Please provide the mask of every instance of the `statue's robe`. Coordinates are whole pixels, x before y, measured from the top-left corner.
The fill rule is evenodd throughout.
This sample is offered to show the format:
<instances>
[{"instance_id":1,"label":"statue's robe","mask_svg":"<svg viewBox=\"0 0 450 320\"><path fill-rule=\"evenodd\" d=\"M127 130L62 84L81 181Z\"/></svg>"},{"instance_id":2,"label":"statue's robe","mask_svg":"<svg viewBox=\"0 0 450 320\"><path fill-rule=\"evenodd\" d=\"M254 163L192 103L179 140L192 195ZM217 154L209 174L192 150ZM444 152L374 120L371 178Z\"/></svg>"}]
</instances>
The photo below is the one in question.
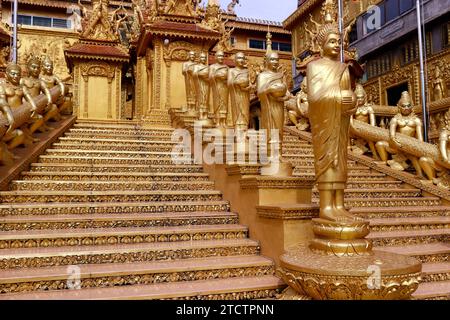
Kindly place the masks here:
<instances>
[{"instance_id":1,"label":"statue's robe","mask_svg":"<svg viewBox=\"0 0 450 320\"><path fill-rule=\"evenodd\" d=\"M230 69L228 77L228 87L230 95L231 110L232 116L232 120L234 127L238 124L244 124L248 125L249 121L250 97L250 91L243 89L249 86L249 73L247 69L240 69L234 68Z\"/></svg>"},{"instance_id":2,"label":"statue's robe","mask_svg":"<svg viewBox=\"0 0 450 320\"><path fill-rule=\"evenodd\" d=\"M271 139L271 131L275 129L279 130L279 143L282 140L283 133L285 114L284 101L278 99L285 97L287 93L287 86L284 80L284 76L282 73L267 71L265 71L258 75L257 84L257 94L261 104L261 128L267 130L268 138Z\"/></svg>"},{"instance_id":3,"label":"statue's robe","mask_svg":"<svg viewBox=\"0 0 450 320\"><path fill-rule=\"evenodd\" d=\"M214 64L210 66L210 72L209 76L212 98L212 111L217 118L219 118L221 114L226 114L228 109L228 97L229 95L227 83L227 78L229 69L228 66L220 64Z\"/></svg>"},{"instance_id":4,"label":"statue's robe","mask_svg":"<svg viewBox=\"0 0 450 320\"><path fill-rule=\"evenodd\" d=\"M315 162L315 169L317 182L322 185L322 189L344 189L347 179L347 149L349 137L349 130L350 116L346 115L341 102L342 90L351 90L351 84L350 74L347 65L339 62L324 58L308 63L307 70L309 113Z\"/></svg>"}]
</instances>

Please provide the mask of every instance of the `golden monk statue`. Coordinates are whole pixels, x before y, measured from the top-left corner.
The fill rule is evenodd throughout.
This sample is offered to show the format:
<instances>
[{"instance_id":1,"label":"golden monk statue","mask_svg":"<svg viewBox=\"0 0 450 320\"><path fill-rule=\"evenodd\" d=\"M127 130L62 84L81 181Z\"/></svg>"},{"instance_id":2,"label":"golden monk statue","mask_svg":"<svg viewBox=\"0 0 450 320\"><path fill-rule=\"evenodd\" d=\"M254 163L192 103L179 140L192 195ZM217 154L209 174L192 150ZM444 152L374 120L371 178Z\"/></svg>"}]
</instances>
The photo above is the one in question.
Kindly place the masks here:
<instances>
[{"instance_id":1,"label":"golden monk statue","mask_svg":"<svg viewBox=\"0 0 450 320\"><path fill-rule=\"evenodd\" d=\"M250 83L249 72L246 66L246 58L244 53L238 52L235 56L235 61L236 67L229 70L228 81L228 87L230 95L230 107L233 125L236 129L247 130L249 125L250 101L250 91L252 87Z\"/></svg>"},{"instance_id":2,"label":"golden monk statue","mask_svg":"<svg viewBox=\"0 0 450 320\"><path fill-rule=\"evenodd\" d=\"M13 149L22 144L27 146L33 144L33 139L26 130L17 129L21 124L28 123L31 114L30 110L25 110L25 108L19 108L22 106L24 93L22 88L20 85L21 73L21 69L19 65L13 63L9 63L6 69L6 77L5 82L0 84L0 107L5 117L8 121L9 127L2 140L7 143L9 149Z\"/></svg>"},{"instance_id":3,"label":"golden monk statue","mask_svg":"<svg viewBox=\"0 0 450 320\"><path fill-rule=\"evenodd\" d=\"M261 128L267 130L267 136L270 140L269 145L282 142L285 120L284 103L290 98L290 94L288 90L284 73L279 72L279 57L277 52L270 52L266 58L266 69L258 75L257 82L257 94L261 104ZM277 140L273 141L272 130L278 130Z\"/></svg>"},{"instance_id":4,"label":"golden monk statue","mask_svg":"<svg viewBox=\"0 0 450 320\"><path fill-rule=\"evenodd\" d=\"M442 79L440 70L439 66L436 66L435 71L434 78L432 83L433 91L433 95L434 101L437 101L442 99L445 98L446 94L446 86L444 80Z\"/></svg>"},{"instance_id":5,"label":"golden monk statue","mask_svg":"<svg viewBox=\"0 0 450 320\"><path fill-rule=\"evenodd\" d=\"M30 132L33 133L37 130L43 131L50 128L45 125L45 121L52 117L55 114L59 112L56 106L52 104L51 96L49 90L47 89L39 78L41 70L41 62L39 57L32 55L27 63L28 74L29 76L25 78L22 78L20 83L22 87L25 97L27 101L32 107L33 112L31 116L33 120L33 123L30 128ZM34 98L40 95L43 91L45 93L49 102L45 110L38 110L34 101Z\"/></svg>"},{"instance_id":6,"label":"golden monk statue","mask_svg":"<svg viewBox=\"0 0 450 320\"><path fill-rule=\"evenodd\" d=\"M411 98L409 93L406 91L402 93L401 98L398 103L398 107L399 113L394 116L390 122L389 127L390 141L380 141L376 143L376 148L380 157L383 162L388 164L392 168L396 170L402 171L410 167L406 160L410 160L416 170L417 175L421 177L422 175L422 170L417 157L400 152L401 146L396 137L396 133L400 133L412 137L414 137L420 141L423 141L422 128L422 123L419 117L414 112ZM393 159L388 161L388 155L391 154Z\"/></svg>"},{"instance_id":7,"label":"golden monk statue","mask_svg":"<svg viewBox=\"0 0 450 320\"><path fill-rule=\"evenodd\" d=\"M210 71L209 75L211 91L212 94L213 112L215 116L216 125L223 128L226 127L226 122L228 110L228 99L229 93L227 85L229 67L224 64L224 58L225 56L223 51L217 51L215 56L216 58L216 63L210 66Z\"/></svg>"},{"instance_id":8,"label":"golden monk statue","mask_svg":"<svg viewBox=\"0 0 450 320\"><path fill-rule=\"evenodd\" d=\"M320 198L320 218L336 222L351 223L358 219L348 212L344 206L344 191L347 180L347 147L349 139L349 132L350 116L355 112L356 98L352 89L351 75L347 64L339 62L340 50L340 36L337 26L329 16L325 18L325 23L318 31L316 38L317 42L321 49L321 58L311 62L307 65L307 77L309 113L315 162L315 170Z\"/></svg>"},{"instance_id":9,"label":"golden monk statue","mask_svg":"<svg viewBox=\"0 0 450 320\"><path fill-rule=\"evenodd\" d=\"M209 67L207 63L207 54L203 52L200 55L200 61L193 66L193 75L195 90L198 111L199 113L199 120L208 121L209 99Z\"/></svg>"},{"instance_id":10,"label":"golden monk statue","mask_svg":"<svg viewBox=\"0 0 450 320\"><path fill-rule=\"evenodd\" d=\"M46 117L45 115L44 120L46 121L52 119L56 121L61 120L61 113L64 111L63 108L66 104L64 103L65 85L57 76L53 74L53 63L49 56L45 56L42 65L42 73L40 77L42 87L43 87L50 102L52 100L48 91L55 86L59 85L61 89L61 94L60 98L53 107L47 109ZM56 106L57 110L54 110Z\"/></svg>"},{"instance_id":11,"label":"golden monk statue","mask_svg":"<svg viewBox=\"0 0 450 320\"><path fill-rule=\"evenodd\" d=\"M307 85L307 78L305 77L302 82L301 86L301 90L298 92L296 96L291 98L286 104L286 108L288 111L288 116L290 120L296 127L298 129L302 131L309 129L308 110L309 106L308 102Z\"/></svg>"},{"instance_id":12,"label":"golden monk statue","mask_svg":"<svg viewBox=\"0 0 450 320\"><path fill-rule=\"evenodd\" d=\"M366 92L361 84L357 84L355 91L357 102L357 109L355 113L351 118L352 123L353 119L376 126L376 122L374 110L372 106L368 103L367 96ZM378 157L375 146L374 142L370 141L366 141L360 138L357 138L354 145L351 148L354 153L361 155L367 152L368 150L366 146L368 144L371 152L374 158L378 160Z\"/></svg>"},{"instance_id":13,"label":"golden monk statue","mask_svg":"<svg viewBox=\"0 0 450 320\"><path fill-rule=\"evenodd\" d=\"M196 63L196 54L194 51L190 51L188 55L188 62L183 63L182 70L183 75L185 79L185 85L187 104L187 111L190 113L195 113L196 103L195 86L193 76L193 68ZM186 111L183 107L182 111Z\"/></svg>"}]
</instances>

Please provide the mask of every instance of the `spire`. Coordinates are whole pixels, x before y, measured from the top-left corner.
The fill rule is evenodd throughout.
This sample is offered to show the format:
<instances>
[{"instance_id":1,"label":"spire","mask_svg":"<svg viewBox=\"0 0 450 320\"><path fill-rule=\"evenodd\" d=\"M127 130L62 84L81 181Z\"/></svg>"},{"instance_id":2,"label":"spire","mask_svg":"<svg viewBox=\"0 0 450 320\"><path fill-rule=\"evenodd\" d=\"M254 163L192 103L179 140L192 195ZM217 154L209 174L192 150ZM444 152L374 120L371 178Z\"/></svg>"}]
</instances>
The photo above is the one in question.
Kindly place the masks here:
<instances>
[{"instance_id":1,"label":"spire","mask_svg":"<svg viewBox=\"0 0 450 320\"><path fill-rule=\"evenodd\" d=\"M268 25L268 31L266 37L266 57L267 57L273 52L272 45L272 34L270 32L270 28Z\"/></svg>"}]
</instances>

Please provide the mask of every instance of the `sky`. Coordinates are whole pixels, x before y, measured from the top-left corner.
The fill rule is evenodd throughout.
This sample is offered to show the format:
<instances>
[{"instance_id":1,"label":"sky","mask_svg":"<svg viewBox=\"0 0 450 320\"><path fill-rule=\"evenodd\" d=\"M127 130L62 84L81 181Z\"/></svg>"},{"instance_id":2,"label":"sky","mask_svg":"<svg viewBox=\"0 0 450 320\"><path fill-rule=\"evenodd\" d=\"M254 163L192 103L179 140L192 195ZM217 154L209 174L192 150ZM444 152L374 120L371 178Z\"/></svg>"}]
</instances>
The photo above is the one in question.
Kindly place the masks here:
<instances>
[{"instance_id":1,"label":"sky","mask_svg":"<svg viewBox=\"0 0 450 320\"><path fill-rule=\"evenodd\" d=\"M282 22L294 12L297 7L298 1L296 0L240 0L240 4L235 7L235 10L238 16L252 18L257 18L265 20L278 21ZM221 0L221 6L226 8L230 0Z\"/></svg>"}]
</instances>

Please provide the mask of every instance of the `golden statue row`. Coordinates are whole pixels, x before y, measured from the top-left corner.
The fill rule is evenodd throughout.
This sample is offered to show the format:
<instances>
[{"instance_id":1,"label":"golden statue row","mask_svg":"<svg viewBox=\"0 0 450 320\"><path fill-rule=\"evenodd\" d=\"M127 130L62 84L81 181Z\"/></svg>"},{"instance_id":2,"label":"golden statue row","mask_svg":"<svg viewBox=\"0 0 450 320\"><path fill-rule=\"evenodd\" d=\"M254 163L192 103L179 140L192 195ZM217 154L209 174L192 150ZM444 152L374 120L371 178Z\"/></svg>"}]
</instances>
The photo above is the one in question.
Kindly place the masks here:
<instances>
[{"instance_id":1,"label":"golden statue row","mask_svg":"<svg viewBox=\"0 0 450 320\"><path fill-rule=\"evenodd\" d=\"M290 96L286 82L284 73L280 72L279 57L276 52L269 52L266 57L265 69L258 75L256 84L251 83L249 72L246 66L246 58L244 53L240 52L235 54L235 68L230 68L224 63L225 55L222 50L215 53L216 63L207 65L207 53L200 53L198 62L196 62L196 52L190 51L188 61L183 64L183 74L185 78L185 85L187 101L187 107L183 110L188 114L198 116L198 120L202 121L206 124L213 122L219 128L227 128L227 117L230 116L233 128L243 130L248 129L249 123L250 102L251 92L256 89L257 94L261 102L262 117L261 122L261 129L279 129L282 134L284 122L284 103Z\"/></svg>"},{"instance_id":2,"label":"golden statue row","mask_svg":"<svg viewBox=\"0 0 450 320\"><path fill-rule=\"evenodd\" d=\"M6 130L0 130L0 162L3 164L12 164L14 157L9 151L19 146L28 146L39 140L32 137L34 132L44 132L52 129L46 123L52 120L57 121L61 120L61 115L70 104L65 103L64 96L66 89L64 84L57 76L53 74L53 63L47 55L42 59L33 55L27 61L28 77L22 78L22 71L20 65L13 63L9 63L6 69L6 77L0 80L0 106L1 110L0 119L2 126ZM53 97L51 91L56 86L60 87L60 94L57 98ZM41 94L45 95L46 99L37 99Z\"/></svg>"}]
</instances>

